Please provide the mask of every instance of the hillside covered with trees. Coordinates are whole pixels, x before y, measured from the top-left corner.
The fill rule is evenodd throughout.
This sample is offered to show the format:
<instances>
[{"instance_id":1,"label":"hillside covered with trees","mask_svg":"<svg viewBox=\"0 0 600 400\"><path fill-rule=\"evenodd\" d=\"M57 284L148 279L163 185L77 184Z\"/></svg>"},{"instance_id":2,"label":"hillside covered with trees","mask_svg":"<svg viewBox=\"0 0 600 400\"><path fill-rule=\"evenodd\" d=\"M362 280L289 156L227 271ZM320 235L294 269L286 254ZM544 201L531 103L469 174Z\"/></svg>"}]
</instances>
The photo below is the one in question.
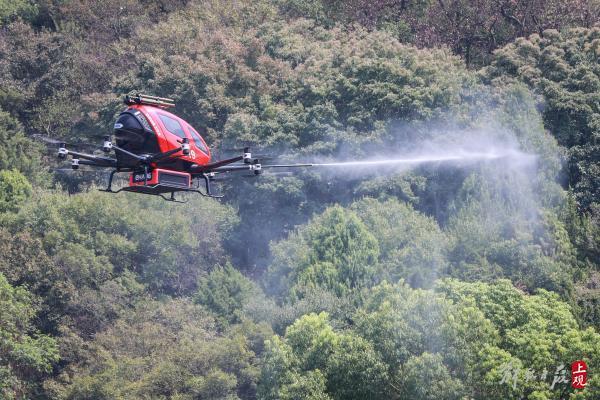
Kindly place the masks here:
<instances>
[{"instance_id":1,"label":"hillside covered with trees","mask_svg":"<svg viewBox=\"0 0 600 400\"><path fill-rule=\"evenodd\" d=\"M0 0L0 399L258 399L303 400L392 399L599 399L600 395L600 5L596 0L538 1L512 0L367 1L307 0L158 0ZM39 135L78 145L96 143L111 131L125 93L140 92L175 99L175 112L200 131L217 156L226 156L228 148L250 145L287 161L360 159L402 151L405 155L425 144L438 151L482 144L533 156L534 161L514 162L511 158L462 165L427 163L412 169L349 172L312 170L222 182L223 201L188 195L186 205L131 193L112 195L97 191L107 183L104 172L65 172ZM588 385L582 390L570 387L571 363L582 359L588 364Z\"/></svg>"}]
</instances>

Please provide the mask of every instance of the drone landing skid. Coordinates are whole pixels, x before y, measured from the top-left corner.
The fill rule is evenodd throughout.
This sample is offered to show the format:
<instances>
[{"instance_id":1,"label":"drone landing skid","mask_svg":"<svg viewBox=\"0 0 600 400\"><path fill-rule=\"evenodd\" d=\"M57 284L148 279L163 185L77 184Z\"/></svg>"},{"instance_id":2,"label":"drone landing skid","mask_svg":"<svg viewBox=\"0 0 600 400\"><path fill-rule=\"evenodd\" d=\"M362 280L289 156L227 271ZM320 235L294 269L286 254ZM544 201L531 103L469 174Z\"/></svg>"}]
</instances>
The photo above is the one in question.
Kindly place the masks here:
<instances>
[{"instance_id":1,"label":"drone landing skid","mask_svg":"<svg viewBox=\"0 0 600 400\"><path fill-rule=\"evenodd\" d=\"M212 194L209 176L202 175L205 181L205 192L201 191L198 185L191 187L191 174L167 170L158 169L131 172L129 185L116 190L112 190L112 181L116 173L126 171L113 170L110 175L109 180L108 187L102 191L115 194L124 191L160 196L163 200L184 203L175 199L175 192L190 192L199 194L205 197L220 198L225 196ZM170 194L168 198L163 194Z\"/></svg>"}]
</instances>

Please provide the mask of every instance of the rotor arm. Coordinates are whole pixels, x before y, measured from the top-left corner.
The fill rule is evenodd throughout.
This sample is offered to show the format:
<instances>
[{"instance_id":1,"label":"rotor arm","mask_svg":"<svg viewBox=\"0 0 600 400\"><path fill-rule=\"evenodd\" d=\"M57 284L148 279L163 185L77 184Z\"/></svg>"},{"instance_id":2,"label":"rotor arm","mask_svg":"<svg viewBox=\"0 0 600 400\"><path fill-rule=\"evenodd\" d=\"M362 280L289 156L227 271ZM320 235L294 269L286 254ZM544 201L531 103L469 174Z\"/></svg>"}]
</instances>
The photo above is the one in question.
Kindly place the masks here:
<instances>
[{"instance_id":1,"label":"rotor arm","mask_svg":"<svg viewBox=\"0 0 600 400\"><path fill-rule=\"evenodd\" d=\"M245 156L239 156L228 159L226 159L209 164L205 165L199 165L195 166L194 170L196 170L192 172L199 173L216 172L221 167L243 160ZM249 170L248 165L243 165L234 167L245 167L246 170ZM236 170L243 170L243 168L237 168Z\"/></svg>"},{"instance_id":2,"label":"rotor arm","mask_svg":"<svg viewBox=\"0 0 600 400\"><path fill-rule=\"evenodd\" d=\"M179 152L183 150L183 147L179 147L174 149L167 151L163 153L158 153L149 157L148 161L151 162L161 162L168 161L169 158Z\"/></svg>"},{"instance_id":3,"label":"rotor arm","mask_svg":"<svg viewBox=\"0 0 600 400\"><path fill-rule=\"evenodd\" d=\"M113 149L117 152L117 151L127 155L138 160L139 161L146 161L146 158L133 153L126 150L115 145L113 145L112 148Z\"/></svg>"},{"instance_id":4,"label":"rotor arm","mask_svg":"<svg viewBox=\"0 0 600 400\"><path fill-rule=\"evenodd\" d=\"M102 168L109 167L116 167L116 161L114 165L110 165L105 163L98 163L94 161L91 161L84 159L81 160L79 160L78 164L81 165L86 165L96 167L104 167Z\"/></svg>"},{"instance_id":5,"label":"rotor arm","mask_svg":"<svg viewBox=\"0 0 600 400\"><path fill-rule=\"evenodd\" d=\"M249 165L243 164L245 165L232 165L219 167L210 169L210 170L203 172L200 174L213 172L216 173L230 172L239 171L251 171L255 169L255 165L261 165L259 164L247 164Z\"/></svg>"},{"instance_id":6,"label":"rotor arm","mask_svg":"<svg viewBox=\"0 0 600 400\"><path fill-rule=\"evenodd\" d=\"M78 170L81 165L85 165L94 167L103 168L109 167L116 168L117 168L116 160L114 163L110 164L106 162L103 162L93 161L85 159L73 158L71 161L71 168L74 170Z\"/></svg>"},{"instance_id":7,"label":"rotor arm","mask_svg":"<svg viewBox=\"0 0 600 400\"><path fill-rule=\"evenodd\" d=\"M258 163L252 163L254 164L232 165L222 166L214 168L208 169L204 165L204 170L198 174L200 174L212 172L217 173L229 172L242 171L258 171L266 169L277 168L301 168L312 167L315 165L310 163L298 164L281 164L265 165Z\"/></svg>"},{"instance_id":8,"label":"rotor arm","mask_svg":"<svg viewBox=\"0 0 600 400\"><path fill-rule=\"evenodd\" d=\"M139 162L146 163L166 161L174 155L181 151L185 150L184 145L171 150L162 153L158 153L147 156L140 156L117 146L113 145L112 147L115 151L120 152L129 156L139 161Z\"/></svg>"},{"instance_id":9,"label":"rotor arm","mask_svg":"<svg viewBox=\"0 0 600 400\"><path fill-rule=\"evenodd\" d=\"M86 162L81 161L80 163L84 165L89 165L102 166L109 167L116 166L117 160L112 158L102 157L74 151L68 150L64 147L59 147L59 157L66 158L66 156L70 156L74 159L81 159L91 161L90 165Z\"/></svg>"}]
</instances>

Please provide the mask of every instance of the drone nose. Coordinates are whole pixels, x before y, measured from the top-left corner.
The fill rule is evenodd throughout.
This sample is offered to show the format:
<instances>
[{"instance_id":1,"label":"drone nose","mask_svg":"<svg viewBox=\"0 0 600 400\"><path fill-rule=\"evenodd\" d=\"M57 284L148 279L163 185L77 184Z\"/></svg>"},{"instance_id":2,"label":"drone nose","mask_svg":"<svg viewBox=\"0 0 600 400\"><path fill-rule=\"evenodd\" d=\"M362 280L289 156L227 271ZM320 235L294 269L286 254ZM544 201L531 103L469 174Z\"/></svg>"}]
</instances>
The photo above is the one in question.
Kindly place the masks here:
<instances>
[{"instance_id":1,"label":"drone nose","mask_svg":"<svg viewBox=\"0 0 600 400\"><path fill-rule=\"evenodd\" d=\"M125 141L132 144L139 144L143 143L147 134L141 123L137 120L135 116L129 113L122 113L114 124L114 137L119 141Z\"/></svg>"}]
</instances>

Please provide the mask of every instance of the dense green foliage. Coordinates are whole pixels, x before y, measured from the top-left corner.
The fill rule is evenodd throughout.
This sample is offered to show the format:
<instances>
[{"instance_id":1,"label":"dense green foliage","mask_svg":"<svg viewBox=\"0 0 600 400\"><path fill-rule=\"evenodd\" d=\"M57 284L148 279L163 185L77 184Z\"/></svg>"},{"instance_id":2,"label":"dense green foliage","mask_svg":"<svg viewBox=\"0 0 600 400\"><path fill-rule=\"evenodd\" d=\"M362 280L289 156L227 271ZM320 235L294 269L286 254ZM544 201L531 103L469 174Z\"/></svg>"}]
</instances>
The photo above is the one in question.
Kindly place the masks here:
<instances>
[{"instance_id":1,"label":"dense green foliage","mask_svg":"<svg viewBox=\"0 0 600 400\"><path fill-rule=\"evenodd\" d=\"M127 399L162 398L195 399L199 398L244 399L255 398L256 382L259 371L255 361L256 352L262 349L264 340L270 332L267 328L249 324L233 329L223 336L215 334L214 320L201 308L185 300L172 300L158 303L145 303L114 323L110 328L96 336L81 363L77 365L74 379L67 388L58 390L55 395L70 399Z\"/></svg>"},{"instance_id":2,"label":"dense green foliage","mask_svg":"<svg viewBox=\"0 0 600 400\"><path fill-rule=\"evenodd\" d=\"M0 110L0 169L5 170L15 169L26 175L30 180L39 181L39 176L42 172L43 165L40 162L41 152L40 146L38 146L26 137L21 124L13 117L8 113Z\"/></svg>"},{"instance_id":3,"label":"dense green foliage","mask_svg":"<svg viewBox=\"0 0 600 400\"><path fill-rule=\"evenodd\" d=\"M423 0L391 2L382 0L351 0L347 1L331 0L311 0L305 1L291 0L282 2L282 11L293 16L302 16L311 18L326 26L331 26L337 22L350 23L357 23L372 29L384 30L404 41L427 47L445 45L464 58L467 64L475 63L480 64L488 61L493 50L519 37L550 29L560 29L576 26L591 27L600 20L599 5L596 1L560 0L533 1L527 0L500 0L496 1L476 0L449 0L427 1Z\"/></svg>"},{"instance_id":4,"label":"dense green foliage","mask_svg":"<svg viewBox=\"0 0 600 400\"><path fill-rule=\"evenodd\" d=\"M224 325L241 322L243 318L243 307L251 298L260 294L260 289L251 281L228 263L224 268L219 267L214 269L205 277L199 279L197 292L194 297L194 301L204 306L211 311L217 316L218 321Z\"/></svg>"},{"instance_id":5,"label":"dense green foliage","mask_svg":"<svg viewBox=\"0 0 600 400\"><path fill-rule=\"evenodd\" d=\"M591 370L599 358L600 335L590 328L580 332L570 309L555 294L542 290L536 296L527 296L515 289L509 281L499 281L493 285L479 283L471 284L450 280L440 282L435 291L414 290L401 283L394 285L385 283L365 292L363 303L352 316L352 325L344 331L334 330L325 313L305 315L287 328L283 338L276 337L267 343L262 379L264 383L262 397L268 399L291 398L322 399L357 399L420 398L424 399L497 398L556 398L547 382L523 382L526 369L547 370L552 375L562 359L585 353ZM505 366L510 364L517 367L521 384L515 387L499 385ZM588 391L585 398L596 398L598 392Z\"/></svg>"},{"instance_id":6,"label":"dense green foliage","mask_svg":"<svg viewBox=\"0 0 600 400\"><path fill-rule=\"evenodd\" d=\"M562 145L568 148L569 156L569 165L567 172L577 200L581 207L585 209L598 206L600 191L597 177L600 170L598 155L600 148L598 142L600 135L600 107L598 102L600 85L600 27L591 29L573 29L560 33L556 31L546 31L543 36L533 35L526 39L523 38L497 51L492 64L486 69L486 73L491 79L508 80L515 78L527 84L544 98L544 123Z\"/></svg>"},{"instance_id":7,"label":"dense green foliage","mask_svg":"<svg viewBox=\"0 0 600 400\"><path fill-rule=\"evenodd\" d=\"M34 326L34 319L37 311L33 302L31 294L21 287L12 287L6 279L0 272L0 393L4 399L16 399L38 392L40 388L40 378L51 371L53 363L58 362L59 354L55 339L39 333Z\"/></svg>"},{"instance_id":8,"label":"dense green foliage","mask_svg":"<svg viewBox=\"0 0 600 400\"><path fill-rule=\"evenodd\" d=\"M600 274L599 97L600 17L597 1L347 1L317 0L201 1L0 1L0 397L10 399L316 399L597 399L600 395ZM434 154L485 148L510 150L516 156L478 163L428 164L410 169L311 171L221 184L226 201L192 197L184 206L134 194L110 195L96 191L105 176L58 172L37 138L40 134L76 145L94 142L110 131L122 94L135 90L176 99L176 112L202 132L218 157L227 154L226 147L250 144L281 155L282 160L340 160L409 154L424 146ZM558 379L579 358L589 363L589 387L578 391Z\"/></svg>"},{"instance_id":9,"label":"dense green foliage","mask_svg":"<svg viewBox=\"0 0 600 400\"><path fill-rule=\"evenodd\" d=\"M27 198L31 193L32 188L27 178L17 171L13 170L0 170L0 212L16 211L19 207Z\"/></svg>"}]
</instances>

